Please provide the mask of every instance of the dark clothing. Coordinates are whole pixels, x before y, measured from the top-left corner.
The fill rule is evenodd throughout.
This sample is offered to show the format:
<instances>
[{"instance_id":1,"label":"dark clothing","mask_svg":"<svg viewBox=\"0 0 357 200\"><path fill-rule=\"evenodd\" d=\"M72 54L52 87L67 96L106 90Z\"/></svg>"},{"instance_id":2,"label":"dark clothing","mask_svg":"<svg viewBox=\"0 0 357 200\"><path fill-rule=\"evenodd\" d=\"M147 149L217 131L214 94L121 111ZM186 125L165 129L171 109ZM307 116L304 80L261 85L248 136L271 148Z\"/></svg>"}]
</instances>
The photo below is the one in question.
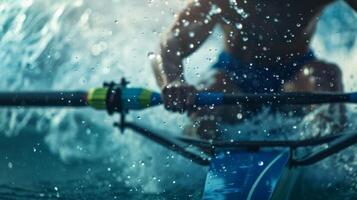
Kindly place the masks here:
<instances>
[{"instance_id":1,"label":"dark clothing","mask_svg":"<svg viewBox=\"0 0 357 200\"><path fill-rule=\"evenodd\" d=\"M297 58L292 62L283 64L276 60L276 63L272 66L255 66L254 63L244 63L239 60L229 53L223 51L219 56L218 62L212 67L226 72L231 77L233 81L242 92L247 93L270 93L272 92L277 93L281 91L283 84L290 80L301 70L305 63L316 59L313 52L309 51L308 53Z\"/></svg>"}]
</instances>

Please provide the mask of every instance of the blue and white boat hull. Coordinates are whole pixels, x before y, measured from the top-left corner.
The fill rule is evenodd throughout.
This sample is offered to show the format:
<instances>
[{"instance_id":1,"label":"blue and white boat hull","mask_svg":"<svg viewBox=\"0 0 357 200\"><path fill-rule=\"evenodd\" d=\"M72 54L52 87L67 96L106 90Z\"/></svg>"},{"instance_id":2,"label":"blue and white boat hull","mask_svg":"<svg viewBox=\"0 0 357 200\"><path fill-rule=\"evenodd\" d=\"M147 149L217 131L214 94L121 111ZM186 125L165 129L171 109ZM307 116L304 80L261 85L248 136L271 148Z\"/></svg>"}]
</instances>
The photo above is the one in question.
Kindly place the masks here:
<instances>
[{"instance_id":1,"label":"blue and white boat hull","mask_svg":"<svg viewBox=\"0 0 357 200\"><path fill-rule=\"evenodd\" d=\"M260 200L283 199L287 199L297 175L297 169L289 167L290 154L289 149L283 149L261 149L257 151L252 151L244 149L240 150L232 150L219 149L211 162L207 176L203 196L203 200Z\"/></svg>"}]
</instances>

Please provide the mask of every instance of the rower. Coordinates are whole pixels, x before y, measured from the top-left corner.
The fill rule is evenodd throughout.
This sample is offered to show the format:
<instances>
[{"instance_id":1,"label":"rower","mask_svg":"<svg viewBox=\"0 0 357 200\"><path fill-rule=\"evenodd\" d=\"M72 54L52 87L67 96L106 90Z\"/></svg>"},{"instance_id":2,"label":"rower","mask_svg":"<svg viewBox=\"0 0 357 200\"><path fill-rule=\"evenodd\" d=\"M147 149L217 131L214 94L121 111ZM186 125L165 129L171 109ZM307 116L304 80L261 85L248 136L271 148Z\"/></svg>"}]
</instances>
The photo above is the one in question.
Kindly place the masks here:
<instances>
[{"instance_id":1,"label":"rower","mask_svg":"<svg viewBox=\"0 0 357 200\"><path fill-rule=\"evenodd\" d=\"M162 94L165 106L169 111L180 112L188 111L189 115L193 123L197 124L196 133L203 138L214 138L219 124L224 123L236 123L244 119L245 115L249 109L236 106L227 106L211 108L207 107L198 108L194 103L195 94L197 90L218 91L228 94L251 93L268 93L312 91L327 92L339 92L343 91L342 77L340 68L335 64L318 59L310 47L310 42L315 31L318 18L325 7L333 2L332 0L312 1L288 1L284 0L266 1L218 0L194 0L180 13L173 26L162 41L160 54L157 58L154 69L158 84L162 90ZM187 57L197 50L212 33L215 26L220 26L224 34L225 49L219 56L217 63L211 67L216 71L211 80L205 81L212 84L204 84L204 88L197 88L186 81L184 77L183 59ZM341 114L337 122L341 127L345 120L344 107L340 105L335 107ZM347 3L356 10L356 0L348 0Z\"/></svg>"}]
</instances>

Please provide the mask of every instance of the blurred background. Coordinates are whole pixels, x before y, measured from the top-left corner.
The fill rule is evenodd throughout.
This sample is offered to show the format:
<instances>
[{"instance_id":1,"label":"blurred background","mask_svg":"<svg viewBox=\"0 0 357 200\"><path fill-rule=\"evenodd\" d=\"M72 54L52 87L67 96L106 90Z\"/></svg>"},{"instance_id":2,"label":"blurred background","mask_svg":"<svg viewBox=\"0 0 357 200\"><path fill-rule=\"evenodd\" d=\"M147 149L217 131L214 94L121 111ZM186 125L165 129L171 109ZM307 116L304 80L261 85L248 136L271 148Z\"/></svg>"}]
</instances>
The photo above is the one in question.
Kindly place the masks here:
<instances>
[{"instance_id":1,"label":"blurred background","mask_svg":"<svg viewBox=\"0 0 357 200\"><path fill-rule=\"evenodd\" d=\"M129 131L123 134L111 126L116 118L105 113L86 109L75 110L71 109L58 110L52 109L10 109L0 108L0 199L199 199L203 188L207 169L197 165ZM124 76L131 82L131 86L139 86L158 90L151 69L148 55L158 50L160 38L171 25L178 11L188 3L182 0L109 0L105 1L91 0L53 1L47 0L0 1L0 91L40 90L83 90L100 86L105 81L118 81ZM357 79L353 77L357 71L357 16L343 1L338 1L327 8L320 19L312 45L318 57L338 64L343 70L344 81L346 91L357 91ZM353 147L343 153L306 170L309 178L301 192L308 195L307 199L332 198L331 194L335 194L335 199L353 199L357 197L357 159L355 155L357 148ZM218 27L211 38L195 53L185 61L189 82L196 83L210 74L209 68L222 48L222 35ZM138 113L132 112L128 119L150 126L167 130L173 134L180 134L188 120L186 116L167 112L161 106ZM350 129L354 129L355 107L349 106L349 113L351 120ZM271 120L277 123L287 123L284 119L278 117ZM291 127L301 122L291 119ZM244 132L249 126L243 125L238 129ZM310 193L313 190L326 192L327 196L321 195L321 192ZM258 131L269 129L262 125ZM263 125L269 127L269 121Z\"/></svg>"}]
</instances>

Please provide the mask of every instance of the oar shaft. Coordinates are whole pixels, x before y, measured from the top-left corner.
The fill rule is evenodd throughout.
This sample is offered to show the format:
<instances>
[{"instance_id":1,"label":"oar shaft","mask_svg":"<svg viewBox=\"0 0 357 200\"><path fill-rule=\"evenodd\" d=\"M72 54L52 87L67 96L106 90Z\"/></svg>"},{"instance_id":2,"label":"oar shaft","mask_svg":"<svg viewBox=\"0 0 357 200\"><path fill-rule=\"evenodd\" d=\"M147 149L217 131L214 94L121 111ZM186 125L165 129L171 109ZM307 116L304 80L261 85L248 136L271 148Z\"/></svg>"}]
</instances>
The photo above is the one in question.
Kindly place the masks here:
<instances>
[{"instance_id":1,"label":"oar shaft","mask_svg":"<svg viewBox=\"0 0 357 200\"><path fill-rule=\"evenodd\" d=\"M80 107L87 106L87 92L80 91L70 92L54 92L0 92L0 106L18 106L49 107Z\"/></svg>"},{"instance_id":2,"label":"oar shaft","mask_svg":"<svg viewBox=\"0 0 357 200\"><path fill-rule=\"evenodd\" d=\"M264 104L267 105L271 105L300 104L312 104L335 103L355 103L357 102L355 98L353 98L355 94L354 93L348 94L319 93L295 93L261 94L245 94L229 95L221 93L216 93L202 92L197 95L197 99L196 104L200 106L209 105L260 105Z\"/></svg>"},{"instance_id":3,"label":"oar shaft","mask_svg":"<svg viewBox=\"0 0 357 200\"><path fill-rule=\"evenodd\" d=\"M138 110L162 104L162 99L160 93L153 92L142 88L126 88L119 90L110 90L107 88L97 88L86 92L82 91L52 92L0 92L0 106L24 106L51 107L76 107L89 106L103 110L107 110L111 113L126 110ZM345 93L341 94L329 93L291 93L269 94L243 94L231 95L222 93L208 92L198 92L195 104L198 106L203 106L238 105L273 105L298 104L302 105L312 104L335 103L357 103L357 93Z\"/></svg>"},{"instance_id":4,"label":"oar shaft","mask_svg":"<svg viewBox=\"0 0 357 200\"><path fill-rule=\"evenodd\" d=\"M268 94L239 94L233 95L216 92L199 92L196 97L195 105L200 106L208 106L215 105L213 106L228 105L249 105L247 106L256 105L304 105L317 104L332 103L357 103L356 93L344 93L340 94L332 93L311 93L305 92ZM162 104L162 100L160 94L139 88L130 88L122 90L121 100L123 108L130 110L137 110Z\"/></svg>"}]
</instances>

